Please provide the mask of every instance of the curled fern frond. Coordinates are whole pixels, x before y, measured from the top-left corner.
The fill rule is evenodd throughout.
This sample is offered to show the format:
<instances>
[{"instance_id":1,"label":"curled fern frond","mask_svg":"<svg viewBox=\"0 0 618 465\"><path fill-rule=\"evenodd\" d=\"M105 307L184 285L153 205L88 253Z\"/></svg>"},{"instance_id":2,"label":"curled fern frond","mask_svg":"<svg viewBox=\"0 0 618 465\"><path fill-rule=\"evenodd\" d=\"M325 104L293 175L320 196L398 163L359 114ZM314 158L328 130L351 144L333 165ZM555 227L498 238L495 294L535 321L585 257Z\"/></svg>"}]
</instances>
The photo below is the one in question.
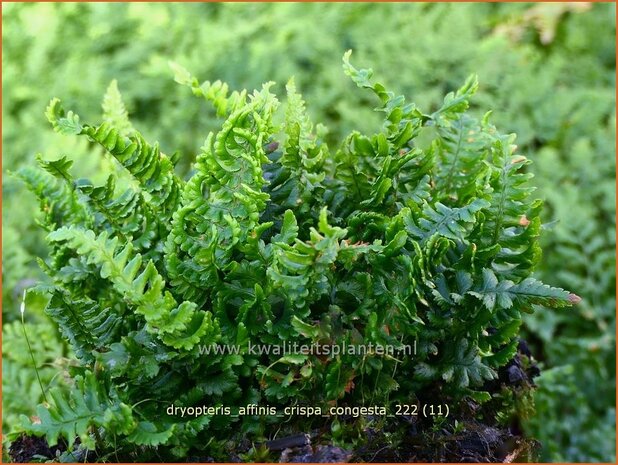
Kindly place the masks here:
<instances>
[{"instance_id":1,"label":"curled fern frond","mask_svg":"<svg viewBox=\"0 0 618 465\"><path fill-rule=\"evenodd\" d=\"M92 231L75 228L61 228L49 234L47 239L53 242L63 242L74 250L77 254L87 257L86 262L98 267L101 278L109 280L113 285L114 290L128 302L136 312L144 317L149 331L159 336L162 341L174 348L188 350L192 349L208 331L216 331L216 322L213 323L209 313L199 311L193 302L184 302L178 305L172 295L164 289L166 283L158 273L152 261L142 267L142 255L135 253L131 243L120 247L118 238L110 238L106 231L97 236Z\"/></svg>"},{"instance_id":2,"label":"curled fern frond","mask_svg":"<svg viewBox=\"0 0 618 465\"><path fill-rule=\"evenodd\" d=\"M219 80L212 82L206 81L201 84L190 72L180 65L171 61L169 65L175 73L175 81L183 85L190 87L195 96L202 97L211 103L216 111L217 116L221 117L225 117L233 113L246 104L247 92L244 90L240 92L234 91L228 96L229 88L227 84Z\"/></svg>"},{"instance_id":3,"label":"curled fern frond","mask_svg":"<svg viewBox=\"0 0 618 465\"><path fill-rule=\"evenodd\" d=\"M227 264L235 251L243 244L257 227L270 195L262 191L267 181L263 178L262 164L268 161L264 146L273 133L272 116L278 102L265 86L262 91L253 95L250 102L230 115L217 135L208 137L196 162L196 174L187 184L183 192L181 206L174 216L171 231L166 244L168 273L172 284L182 296L200 301L204 298L204 293L217 284L219 270Z\"/></svg>"},{"instance_id":4,"label":"curled fern frond","mask_svg":"<svg viewBox=\"0 0 618 465\"><path fill-rule=\"evenodd\" d=\"M117 337L119 328L122 324L122 319L108 308L101 308L101 304L89 299L73 300L68 292L55 290L45 311L57 324L65 338L69 341L78 357L88 363L94 361L93 352L107 346Z\"/></svg>"},{"instance_id":5,"label":"curled fern frond","mask_svg":"<svg viewBox=\"0 0 618 465\"><path fill-rule=\"evenodd\" d=\"M24 167L15 174L39 200L41 209L45 214L45 218L41 225L46 229L51 229L65 225L78 224L88 228L93 222L92 214L85 206L72 186L72 177L68 176L60 181L56 179L49 173L62 166L61 170L55 174L66 173L66 169L70 166L70 162L48 165L42 162L46 169L47 173L32 167Z\"/></svg>"},{"instance_id":6,"label":"curled fern frond","mask_svg":"<svg viewBox=\"0 0 618 465\"><path fill-rule=\"evenodd\" d=\"M104 123L98 126L78 125L71 126L74 130L70 131L66 129L69 116L78 122L79 118L71 112L64 116L64 111L58 99L54 99L49 105L47 115L49 120L55 129L64 134L73 134L84 135L93 141L99 144L119 162L138 182L141 187L149 196L149 200L161 214L163 220L170 217L178 205L182 183L174 172L174 166L171 160L160 151L158 144L150 146L138 132L127 137L123 136L121 132L108 123Z\"/></svg>"}]
</instances>

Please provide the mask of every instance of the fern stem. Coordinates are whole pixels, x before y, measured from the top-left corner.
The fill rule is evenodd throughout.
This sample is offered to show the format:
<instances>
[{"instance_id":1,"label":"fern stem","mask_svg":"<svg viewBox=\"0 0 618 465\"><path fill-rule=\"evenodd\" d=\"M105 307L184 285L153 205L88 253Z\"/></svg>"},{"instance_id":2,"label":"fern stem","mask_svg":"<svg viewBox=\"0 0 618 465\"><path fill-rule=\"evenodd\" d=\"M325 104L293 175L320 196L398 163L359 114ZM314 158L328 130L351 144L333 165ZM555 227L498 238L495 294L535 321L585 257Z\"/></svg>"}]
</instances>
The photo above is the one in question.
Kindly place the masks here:
<instances>
[{"instance_id":1,"label":"fern stem","mask_svg":"<svg viewBox=\"0 0 618 465\"><path fill-rule=\"evenodd\" d=\"M22 326L23 332L33 364L36 375L42 394L43 398L46 403L48 402L45 391L43 387L42 383L36 363L31 345L28 336L26 329L24 317L25 307L26 291L24 288L23 294L22 301L20 309Z\"/></svg>"}]
</instances>

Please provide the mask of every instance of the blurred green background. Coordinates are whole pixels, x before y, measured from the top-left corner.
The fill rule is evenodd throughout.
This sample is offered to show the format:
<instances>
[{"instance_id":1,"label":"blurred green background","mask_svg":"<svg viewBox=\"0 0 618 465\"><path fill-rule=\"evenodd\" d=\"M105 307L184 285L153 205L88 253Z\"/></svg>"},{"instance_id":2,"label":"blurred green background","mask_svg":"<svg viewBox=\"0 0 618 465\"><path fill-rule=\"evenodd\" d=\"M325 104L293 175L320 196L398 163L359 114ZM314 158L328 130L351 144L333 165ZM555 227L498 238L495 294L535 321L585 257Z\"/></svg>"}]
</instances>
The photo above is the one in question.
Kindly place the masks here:
<instances>
[{"instance_id":1,"label":"blurred green background","mask_svg":"<svg viewBox=\"0 0 618 465\"><path fill-rule=\"evenodd\" d=\"M19 320L20 292L41 277L35 258L46 256L36 200L11 173L34 165L37 152L54 159L64 154L78 160L76 169L96 181L106 158L92 156L94 150L81 138L65 138L52 132L42 113L51 97L57 96L88 121L100 121L102 96L110 82L116 78L133 123L150 140L159 140L164 152L182 151L179 171L187 170L208 131L218 125L214 114L187 89L174 83L168 60L174 60L202 79L227 81L231 88L255 88L272 79L279 93L291 75L305 96L311 117L328 125L331 146L353 128L365 130L378 123L368 111L358 111L359 105L375 105L342 74L341 57L346 49L354 49L354 64L375 69L377 78L394 91L404 93L426 111L436 107L445 92L456 89L471 72L478 73L481 87L472 104L479 115L492 108L494 123L503 131L517 132L520 151L532 159L539 197L546 198L543 266L537 272L543 281L577 292L584 300L574 309L551 311L541 309L526 318L525 336L543 368L536 397L537 414L525 425L531 435L542 441L544 461L615 461L615 4L479 4L295 4L35 3L31 4L2 4L3 38L2 74L3 208L3 434L18 422L18 414L33 414L35 405L42 400ZM71 355L42 312L43 302L29 299L25 316L36 360L45 387L63 382L62 371Z\"/></svg>"}]
</instances>

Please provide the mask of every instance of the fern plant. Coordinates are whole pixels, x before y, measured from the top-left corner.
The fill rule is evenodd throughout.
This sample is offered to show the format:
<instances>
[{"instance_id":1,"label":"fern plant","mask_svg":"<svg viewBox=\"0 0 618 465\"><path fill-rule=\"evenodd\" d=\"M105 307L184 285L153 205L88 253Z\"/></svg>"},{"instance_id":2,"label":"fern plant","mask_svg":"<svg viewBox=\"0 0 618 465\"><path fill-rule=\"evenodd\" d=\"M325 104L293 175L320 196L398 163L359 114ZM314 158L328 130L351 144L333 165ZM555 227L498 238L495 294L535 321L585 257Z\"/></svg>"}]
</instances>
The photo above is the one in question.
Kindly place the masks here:
<instances>
[{"instance_id":1,"label":"fern plant","mask_svg":"<svg viewBox=\"0 0 618 465\"><path fill-rule=\"evenodd\" d=\"M51 391L52 402L38 407L38 422L22 417L23 431L46 436L51 445L63 438L71 448L78 437L82 447L119 454L127 459L144 459L151 450L158 458L212 452L212 438L227 438L233 429L260 439L268 425L282 421L276 416L234 415L239 407L251 404L276 406L390 405L415 402L419 392L438 392L441 401L456 404L467 396L480 402L491 398L485 386L516 353L522 315L537 306L564 307L578 302L578 296L540 282L531 275L540 258L541 202L533 198L527 159L515 152L514 136L500 134L486 116L478 122L467 113L469 99L478 89L473 76L458 90L447 95L439 108L428 113L373 81L371 69L355 69L345 54L344 70L357 86L375 94L384 123L374 134L351 133L334 152L324 141L325 127L312 124L292 80L287 84L287 101L281 124L276 124L279 104L268 82L258 91L229 93L226 84L199 81L183 68L174 65L177 81L211 103L224 120L219 131L207 136L187 181L174 173L175 156L164 154L157 144L149 144L130 123L115 84L109 90L104 123L88 125L54 98L45 113L56 132L84 138L104 148L118 168L103 186L72 176L68 158L40 163L44 171L25 168L20 175L40 199L51 257L39 263L54 283L40 288L51 295L47 310L73 348L79 363L71 369L74 381L70 392ZM295 343L321 347L336 344L417 348L413 356L397 357L374 350L362 354L251 353L249 345L278 346ZM169 415L166 408L232 407L232 415ZM204 346L239 346L239 352L203 352ZM321 416L296 422L297 428L325 423ZM115 179L128 174L131 182L119 190Z\"/></svg>"}]
</instances>

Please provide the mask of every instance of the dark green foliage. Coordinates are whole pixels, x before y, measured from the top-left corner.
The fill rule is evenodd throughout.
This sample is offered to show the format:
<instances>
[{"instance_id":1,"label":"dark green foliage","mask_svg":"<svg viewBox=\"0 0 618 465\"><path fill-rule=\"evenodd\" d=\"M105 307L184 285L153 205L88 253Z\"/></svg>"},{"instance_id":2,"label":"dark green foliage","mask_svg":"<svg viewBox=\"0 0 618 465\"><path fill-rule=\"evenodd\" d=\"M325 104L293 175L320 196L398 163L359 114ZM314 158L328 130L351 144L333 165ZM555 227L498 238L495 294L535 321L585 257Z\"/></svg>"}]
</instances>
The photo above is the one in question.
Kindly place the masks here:
<instances>
[{"instance_id":1,"label":"dark green foliage","mask_svg":"<svg viewBox=\"0 0 618 465\"><path fill-rule=\"evenodd\" d=\"M384 122L375 134L351 133L333 156L306 114L304 102L290 81L283 124L273 123L278 102L266 83L260 91L228 94L221 83L199 85L187 72L175 66L197 95L207 97L225 119L219 131L208 135L187 182L175 175L171 161L133 129L121 110L112 125L88 126L74 112L65 112L56 98L45 113L55 129L67 135L85 135L118 161L117 169L133 178L126 192L115 192L115 173L101 186L71 177L69 159L39 163L53 177L40 180L27 170L21 175L45 206L59 201L50 186L59 185L68 198L44 221L52 257L42 265L54 284L46 311L72 346L79 360L69 394L52 389L50 407L38 407L39 424L23 419L23 428L32 434L44 434L52 445L62 436L70 445L78 436L83 447L129 453L132 446L157 446L159 456L180 457L200 450L209 453L207 437L224 438L235 425L259 438L265 423L252 417L201 416L189 418L161 413L169 406L241 406L251 403L278 405L358 405L370 398L379 405L412 401L415 392L437 386L450 401L487 397L483 386L515 353L522 312L531 312L533 305L562 308L578 301L576 295L545 285L530 276L539 259L538 248L540 202L531 197L530 176L523 171L527 159L515 153L513 137L500 134L486 117L479 123L465 112L478 84L471 78L430 115L371 80L372 71L354 68L344 56L344 70L359 87L371 89L380 99ZM374 351L359 354L273 353L257 355L246 350L248 345L278 346L293 344L418 347L417 355L395 356ZM240 347L240 352L204 354L203 348L217 344ZM415 144L425 131L425 145ZM124 108L116 97L115 108Z\"/></svg>"},{"instance_id":2,"label":"dark green foliage","mask_svg":"<svg viewBox=\"0 0 618 465\"><path fill-rule=\"evenodd\" d=\"M107 309L102 309L98 303L92 300L85 299L81 300L73 300L68 292L55 291L47 307L46 311L51 318L58 323L58 327L66 340L70 343L78 358L82 359L86 362L93 362L92 352L98 348L107 345L113 340L114 330L121 322L113 317ZM81 276L72 275L64 279L68 281L86 277L88 273L84 271ZM73 263L79 263L76 259Z\"/></svg>"},{"instance_id":3,"label":"dark green foliage","mask_svg":"<svg viewBox=\"0 0 618 465\"><path fill-rule=\"evenodd\" d=\"M77 436L85 447L92 448L96 447L92 437L88 434L91 426L105 428L108 434L126 434L135 429L132 419L130 407L119 402L115 390L109 387L90 372L86 372L84 376L79 375L74 378L75 386L68 395L57 389L51 389L51 407L38 406L37 412L41 421L31 425L26 419L26 427L34 433L45 434L49 444L57 444L59 436L66 439L70 448Z\"/></svg>"},{"instance_id":4,"label":"dark green foliage","mask_svg":"<svg viewBox=\"0 0 618 465\"><path fill-rule=\"evenodd\" d=\"M217 98L226 80L232 88L255 87L272 78L280 84L272 89L279 95L291 74L309 102L309 114L329 125L329 133L317 124L314 156L303 158L303 166L323 162L325 141L332 147L331 159L337 158L339 178L366 171L348 151L359 152L364 137L350 137L341 148L338 142L353 129L368 135L375 128L381 114L359 111L359 104L366 105L370 95L354 94L336 66L344 50L353 47L359 60L373 63L385 81L407 95L431 115L441 106L443 93L457 87L470 72L478 73L482 88L469 111L495 109L491 120L506 132L517 132L519 150L535 162L521 170L536 174L537 196L546 200L543 219L553 231L541 236L544 256L535 276L549 284L575 290L583 301L572 310L540 311L524 317L525 336L544 368L567 365L538 381L542 387L537 393L537 421L530 425L530 434L544 443L543 460L614 462L615 352L615 152L615 9L613 4L302 4L232 4L11 3L3 5L3 319L7 324L17 318L21 291L43 276L35 260L48 255L43 231L36 223L63 225L64 212L73 211L69 225L86 220L74 201L96 203L95 229L114 229L122 240L132 240L136 251L161 269L162 251L150 247L163 242L146 197L125 170L105 184L114 161L85 137L71 138L54 133L40 113L52 95L62 96L66 108L77 108L85 121L97 121L101 112L100 97L113 79L120 80L125 106L111 83L103 103L103 122L129 137L138 128L148 141L158 139L183 179L208 130L220 128L215 109L205 109L200 99L187 99L188 88L174 84L167 63L171 59L213 80L203 88L211 100ZM448 207L467 205L475 195L477 175L462 171L479 153L470 142L441 173L430 156L409 160L416 168L394 178L399 193L419 203L429 195L429 178L421 167L432 168L432 179L446 195L438 201ZM325 180L287 174L298 165L284 162L262 165L272 190L263 221L280 221L301 195L300 209L312 212L310 222L298 223L302 232L316 224L320 208L315 202L325 194ZM18 414L35 415L34 404L40 394L28 355L24 363L13 363L9 348L25 345L20 330L10 339L12 325L4 328L3 432L9 432ZM439 129L443 140L433 148L440 157L449 157L469 130L479 133L480 120L473 117ZM33 167L34 155L42 150L51 159L70 155L75 189ZM380 209L350 218L347 230L353 244L385 221ZM30 293L27 315L29 329L56 341L53 328ZM6 170L19 170L41 193L44 189L44 215L34 215L36 199ZM259 290L243 311L259 322L269 314ZM424 127L416 141L428 156L435 128ZM43 377L56 383L66 377L58 366L46 365ZM348 204L331 202L331 213L346 217ZM47 363L53 350L34 347L36 359ZM69 276L89 276L78 263L65 269ZM566 392L578 394L570 409L562 401ZM542 233L540 221L526 228L527 235ZM275 161L282 151L264 148L268 158ZM345 283L339 293L354 292L356 284ZM397 250L401 236L395 235L388 250ZM521 252L533 261L538 247ZM451 195L459 196L460 205L449 204ZM96 283L86 293L100 292ZM125 119L128 110L135 128Z\"/></svg>"}]
</instances>

